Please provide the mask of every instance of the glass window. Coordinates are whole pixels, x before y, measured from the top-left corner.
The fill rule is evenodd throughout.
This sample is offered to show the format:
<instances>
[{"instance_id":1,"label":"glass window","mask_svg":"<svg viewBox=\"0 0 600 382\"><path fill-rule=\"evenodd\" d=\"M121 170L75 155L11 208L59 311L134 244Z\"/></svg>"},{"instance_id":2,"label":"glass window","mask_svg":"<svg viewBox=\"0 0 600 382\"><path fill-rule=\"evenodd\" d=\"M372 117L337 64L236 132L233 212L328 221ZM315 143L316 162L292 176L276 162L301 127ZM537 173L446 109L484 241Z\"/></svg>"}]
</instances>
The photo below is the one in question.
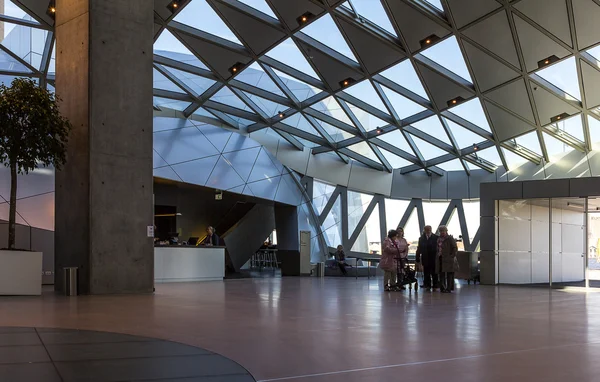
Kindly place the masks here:
<instances>
[{"instance_id":1,"label":"glass window","mask_svg":"<svg viewBox=\"0 0 600 382\"><path fill-rule=\"evenodd\" d=\"M567 59L537 71L536 74L572 97L566 97L572 99L581 100L581 94L580 92L575 57L571 57Z\"/></svg>"},{"instance_id":2,"label":"glass window","mask_svg":"<svg viewBox=\"0 0 600 382\"><path fill-rule=\"evenodd\" d=\"M421 139L415 136L412 136L413 140L421 153L425 160L429 160L447 154L447 152Z\"/></svg>"},{"instance_id":3,"label":"glass window","mask_svg":"<svg viewBox=\"0 0 600 382\"><path fill-rule=\"evenodd\" d=\"M380 1L381 0L352 0L352 4L355 8L357 12L360 16L365 18L371 21L378 26L384 29L388 32L392 34L397 35L396 34L388 16Z\"/></svg>"},{"instance_id":4,"label":"glass window","mask_svg":"<svg viewBox=\"0 0 600 382\"><path fill-rule=\"evenodd\" d=\"M302 32L308 35L314 39L347 57L357 62L356 57L355 57L343 36L334 21L329 14L326 14L303 28Z\"/></svg>"},{"instance_id":5,"label":"glass window","mask_svg":"<svg viewBox=\"0 0 600 382\"><path fill-rule=\"evenodd\" d=\"M266 14L275 18L277 18L265 0L238 0Z\"/></svg>"},{"instance_id":6,"label":"glass window","mask_svg":"<svg viewBox=\"0 0 600 382\"><path fill-rule=\"evenodd\" d=\"M386 95L394 110L400 119L404 119L411 116L419 113L426 110L424 107L414 102L390 89L384 86L381 86L385 95Z\"/></svg>"},{"instance_id":7,"label":"glass window","mask_svg":"<svg viewBox=\"0 0 600 382\"><path fill-rule=\"evenodd\" d=\"M412 163L407 160L396 155L380 147L379 148L379 149L382 154L394 169L396 169L408 166L412 164Z\"/></svg>"},{"instance_id":8,"label":"glass window","mask_svg":"<svg viewBox=\"0 0 600 382\"><path fill-rule=\"evenodd\" d=\"M381 99L372 85L369 80L364 80L344 90L345 92L366 103L382 111L387 114L388 111Z\"/></svg>"},{"instance_id":9,"label":"glass window","mask_svg":"<svg viewBox=\"0 0 600 382\"><path fill-rule=\"evenodd\" d=\"M450 109L451 112L466 120L487 131L491 133L491 130L486 117L480 101L477 97L473 99L468 101L460 104Z\"/></svg>"},{"instance_id":10,"label":"glass window","mask_svg":"<svg viewBox=\"0 0 600 382\"><path fill-rule=\"evenodd\" d=\"M542 156L542 153L538 137L537 132L534 131L515 138L516 143L520 146L522 146L532 151L541 156Z\"/></svg>"},{"instance_id":11,"label":"glass window","mask_svg":"<svg viewBox=\"0 0 600 382\"><path fill-rule=\"evenodd\" d=\"M459 125L448 119L444 118L450 129L460 149L462 149L473 146L475 144L476 144L486 140L482 137Z\"/></svg>"},{"instance_id":12,"label":"glass window","mask_svg":"<svg viewBox=\"0 0 600 382\"><path fill-rule=\"evenodd\" d=\"M175 16L174 20L181 23L217 36L242 45L238 39L225 23L205 0L195 0L188 3L186 7Z\"/></svg>"},{"instance_id":13,"label":"glass window","mask_svg":"<svg viewBox=\"0 0 600 382\"><path fill-rule=\"evenodd\" d=\"M421 82L410 60L407 59L386 70L381 73L383 76L393 81L397 84L426 99L429 99Z\"/></svg>"},{"instance_id":14,"label":"glass window","mask_svg":"<svg viewBox=\"0 0 600 382\"><path fill-rule=\"evenodd\" d=\"M385 201L386 219L387 231L392 229L396 229L402 218L410 202L409 200L389 199L386 198Z\"/></svg>"},{"instance_id":15,"label":"glass window","mask_svg":"<svg viewBox=\"0 0 600 382\"><path fill-rule=\"evenodd\" d=\"M184 63L205 69L209 68L187 49L175 36L165 29L160 35L158 39L155 41L153 50L154 54L169 58Z\"/></svg>"},{"instance_id":16,"label":"glass window","mask_svg":"<svg viewBox=\"0 0 600 382\"><path fill-rule=\"evenodd\" d=\"M470 75L460 48L455 37L452 36L438 43L423 51L421 54L468 81L473 82Z\"/></svg>"},{"instance_id":17,"label":"glass window","mask_svg":"<svg viewBox=\"0 0 600 382\"><path fill-rule=\"evenodd\" d=\"M279 44L268 52L266 55L290 67L300 71L307 75L314 77L315 79L319 79L319 77L308 62L305 57L290 37L288 39Z\"/></svg>"}]
</instances>

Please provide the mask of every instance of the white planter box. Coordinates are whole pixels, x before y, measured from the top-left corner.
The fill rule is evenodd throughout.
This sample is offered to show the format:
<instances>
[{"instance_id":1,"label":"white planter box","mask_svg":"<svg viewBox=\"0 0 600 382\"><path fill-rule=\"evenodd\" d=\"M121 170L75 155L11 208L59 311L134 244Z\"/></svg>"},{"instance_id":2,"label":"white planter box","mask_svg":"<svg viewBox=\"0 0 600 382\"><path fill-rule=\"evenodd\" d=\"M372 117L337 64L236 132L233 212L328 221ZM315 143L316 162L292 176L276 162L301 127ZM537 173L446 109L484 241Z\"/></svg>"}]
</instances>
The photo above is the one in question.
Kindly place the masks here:
<instances>
[{"instance_id":1,"label":"white planter box","mask_svg":"<svg viewBox=\"0 0 600 382\"><path fill-rule=\"evenodd\" d=\"M14 251L0 250L0 295L41 295L42 279L42 252Z\"/></svg>"}]
</instances>

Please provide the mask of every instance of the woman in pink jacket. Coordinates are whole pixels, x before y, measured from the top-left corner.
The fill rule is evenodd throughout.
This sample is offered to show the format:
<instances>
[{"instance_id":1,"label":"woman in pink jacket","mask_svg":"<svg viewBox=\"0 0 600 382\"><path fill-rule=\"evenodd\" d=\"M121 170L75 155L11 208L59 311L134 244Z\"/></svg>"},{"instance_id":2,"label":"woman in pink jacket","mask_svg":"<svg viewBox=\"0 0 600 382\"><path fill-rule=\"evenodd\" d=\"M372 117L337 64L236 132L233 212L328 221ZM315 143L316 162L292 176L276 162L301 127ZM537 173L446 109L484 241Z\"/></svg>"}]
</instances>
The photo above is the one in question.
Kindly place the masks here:
<instances>
[{"instance_id":1,"label":"woman in pink jacket","mask_svg":"<svg viewBox=\"0 0 600 382\"><path fill-rule=\"evenodd\" d=\"M402 286L397 286L397 271L398 267L397 258L407 258L408 250L408 245L404 237L404 233L402 227L397 230L390 230L387 237L384 242L380 264L380 268L384 271L384 290L388 291L396 289L406 289Z\"/></svg>"}]
</instances>

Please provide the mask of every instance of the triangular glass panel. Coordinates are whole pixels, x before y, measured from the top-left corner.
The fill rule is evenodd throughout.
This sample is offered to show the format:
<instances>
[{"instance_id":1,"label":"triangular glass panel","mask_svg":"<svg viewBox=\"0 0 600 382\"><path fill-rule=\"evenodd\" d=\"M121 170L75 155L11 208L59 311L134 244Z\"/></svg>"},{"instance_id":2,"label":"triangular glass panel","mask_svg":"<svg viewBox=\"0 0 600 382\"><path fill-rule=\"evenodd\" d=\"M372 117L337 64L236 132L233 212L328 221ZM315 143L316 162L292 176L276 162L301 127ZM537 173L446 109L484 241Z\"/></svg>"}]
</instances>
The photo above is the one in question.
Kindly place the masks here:
<instances>
[{"instance_id":1,"label":"triangular glass panel","mask_svg":"<svg viewBox=\"0 0 600 382\"><path fill-rule=\"evenodd\" d=\"M53 47L52 51L51 58L48 68L48 74L52 74L55 73L56 59L56 43L55 41Z\"/></svg>"},{"instance_id":2,"label":"triangular glass panel","mask_svg":"<svg viewBox=\"0 0 600 382\"><path fill-rule=\"evenodd\" d=\"M585 138L583 129L582 118L582 114L580 114L551 124L560 130L565 132L573 137L578 139L583 142L585 142Z\"/></svg>"},{"instance_id":3,"label":"triangular glass panel","mask_svg":"<svg viewBox=\"0 0 600 382\"><path fill-rule=\"evenodd\" d=\"M380 147L379 148L379 149L382 154L392 167L392 168L396 169L408 166L412 164L412 163L407 160L396 155Z\"/></svg>"},{"instance_id":4,"label":"triangular glass panel","mask_svg":"<svg viewBox=\"0 0 600 382\"><path fill-rule=\"evenodd\" d=\"M384 8L379 0L352 0L352 4L353 4L357 12L360 16L365 18L371 21L376 25L384 29L391 34L396 35L396 33Z\"/></svg>"},{"instance_id":5,"label":"triangular glass panel","mask_svg":"<svg viewBox=\"0 0 600 382\"><path fill-rule=\"evenodd\" d=\"M331 227L339 224L340 228L340 234L341 232L341 225L342 217L341 198L337 197L332 207L324 221L322 227L326 230Z\"/></svg>"},{"instance_id":6,"label":"triangular glass panel","mask_svg":"<svg viewBox=\"0 0 600 382\"><path fill-rule=\"evenodd\" d=\"M277 17L269 6L265 0L238 0L240 1L251 7L272 17L277 18Z\"/></svg>"},{"instance_id":7,"label":"triangular glass panel","mask_svg":"<svg viewBox=\"0 0 600 382\"><path fill-rule=\"evenodd\" d=\"M600 45L597 46L593 48L588 50L587 53L594 57L595 59L600 61Z\"/></svg>"},{"instance_id":8,"label":"triangular glass panel","mask_svg":"<svg viewBox=\"0 0 600 382\"><path fill-rule=\"evenodd\" d=\"M313 142L297 136L294 136L303 146L309 148L313 148L321 146L320 144Z\"/></svg>"},{"instance_id":9,"label":"triangular glass panel","mask_svg":"<svg viewBox=\"0 0 600 382\"><path fill-rule=\"evenodd\" d=\"M451 112L468 121L489 132L491 132L491 130L486 117L480 101L477 97L473 99L468 101L460 104L450 109Z\"/></svg>"},{"instance_id":10,"label":"triangular glass panel","mask_svg":"<svg viewBox=\"0 0 600 382\"><path fill-rule=\"evenodd\" d=\"M401 131L398 130L394 130L390 132L382 135L378 138L392 145L401 150L414 156L414 153L406 139Z\"/></svg>"},{"instance_id":11,"label":"triangular glass panel","mask_svg":"<svg viewBox=\"0 0 600 382\"><path fill-rule=\"evenodd\" d=\"M457 171L464 170L464 168L461 163L459 159L455 159L440 164L436 166L438 167L445 171Z\"/></svg>"},{"instance_id":12,"label":"triangular glass panel","mask_svg":"<svg viewBox=\"0 0 600 382\"><path fill-rule=\"evenodd\" d=\"M45 43L48 34L47 30L40 29L22 25L11 25L11 23L3 22L4 28L12 28L6 36L0 43L1 44L30 65L35 68L40 68L42 60ZM25 68L24 72L29 72L29 70Z\"/></svg>"},{"instance_id":13,"label":"triangular glass panel","mask_svg":"<svg viewBox=\"0 0 600 382\"><path fill-rule=\"evenodd\" d=\"M385 201L386 217L386 224L387 230L396 229L403 216L403 215L407 208L410 203L408 200L390 199L386 198ZM413 237L412 235L408 237Z\"/></svg>"},{"instance_id":14,"label":"triangular glass panel","mask_svg":"<svg viewBox=\"0 0 600 382\"><path fill-rule=\"evenodd\" d=\"M453 212L447 225L449 235L452 235L457 241L457 246L459 251L464 251L464 245L462 240L458 240L465 234L462 232L462 228L460 224L460 219L459 214L457 209L455 208Z\"/></svg>"},{"instance_id":15,"label":"triangular glass panel","mask_svg":"<svg viewBox=\"0 0 600 382\"><path fill-rule=\"evenodd\" d=\"M208 70L208 67L192 53L171 33L165 28L153 45L153 53L165 57L187 64Z\"/></svg>"},{"instance_id":16,"label":"triangular glass panel","mask_svg":"<svg viewBox=\"0 0 600 382\"><path fill-rule=\"evenodd\" d=\"M380 163L379 159L378 158L371 148L365 141L349 146L348 149L356 153L374 161L378 163Z\"/></svg>"},{"instance_id":17,"label":"triangular glass panel","mask_svg":"<svg viewBox=\"0 0 600 382\"><path fill-rule=\"evenodd\" d=\"M442 5L440 0L424 0L428 3L432 5L441 11L444 11L444 9Z\"/></svg>"},{"instance_id":18,"label":"triangular glass panel","mask_svg":"<svg viewBox=\"0 0 600 382\"><path fill-rule=\"evenodd\" d=\"M312 105L311 108L319 111L349 125L354 126L354 125L348 116L337 101L332 95L322 101Z\"/></svg>"},{"instance_id":19,"label":"triangular glass panel","mask_svg":"<svg viewBox=\"0 0 600 382\"><path fill-rule=\"evenodd\" d=\"M447 152L421 139L415 136L411 136L425 160L429 160L447 154Z\"/></svg>"},{"instance_id":20,"label":"triangular glass panel","mask_svg":"<svg viewBox=\"0 0 600 382\"><path fill-rule=\"evenodd\" d=\"M156 106L160 108L168 108L179 111L184 111L191 103L189 102L159 97L153 97L153 102L154 106Z\"/></svg>"},{"instance_id":21,"label":"triangular glass panel","mask_svg":"<svg viewBox=\"0 0 600 382\"><path fill-rule=\"evenodd\" d=\"M244 92L244 94L250 98L268 117L274 116L280 112L286 110L288 107L269 100L249 93Z\"/></svg>"},{"instance_id":22,"label":"triangular glass panel","mask_svg":"<svg viewBox=\"0 0 600 382\"><path fill-rule=\"evenodd\" d=\"M403 228L405 234L405 238L412 241L415 240L421 236L422 232L419 221L417 208L413 208L410 214L409 218ZM388 227L388 229L395 229L397 228L394 224L392 227ZM400 219L395 223L398 224L403 215L399 215ZM387 214L387 208L386 211Z\"/></svg>"},{"instance_id":23,"label":"triangular glass panel","mask_svg":"<svg viewBox=\"0 0 600 382\"><path fill-rule=\"evenodd\" d=\"M170 80L156 69L153 69L153 88L156 89L171 91L181 93L185 93L180 87L176 85Z\"/></svg>"},{"instance_id":24,"label":"triangular glass panel","mask_svg":"<svg viewBox=\"0 0 600 382\"><path fill-rule=\"evenodd\" d=\"M302 32L306 34L321 43L349 58L355 61L357 61L348 44L330 15L326 14L303 28Z\"/></svg>"},{"instance_id":25,"label":"triangular glass panel","mask_svg":"<svg viewBox=\"0 0 600 382\"><path fill-rule=\"evenodd\" d=\"M547 152L550 158L550 162L554 162L565 154L575 149L573 147L559 140L544 132L543 137Z\"/></svg>"},{"instance_id":26,"label":"triangular glass panel","mask_svg":"<svg viewBox=\"0 0 600 382\"><path fill-rule=\"evenodd\" d=\"M448 136L437 115L434 115L418 122L412 124L412 126L433 137L445 142L449 141Z\"/></svg>"},{"instance_id":27,"label":"triangular glass panel","mask_svg":"<svg viewBox=\"0 0 600 382\"><path fill-rule=\"evenodd\" d=\"M335 189L335 187L324 183L314 181L313 186L313 190L314 196L312 202L313 205L316 210L318 215L321 214Z\"/></svg>"},{"instance_id":28,"label":"triangular glass panel","mask_svg":"<svg viewBox=\"0 0 600 382\"><path fill-rule=\"evenodd\" d=\"M425 90L410 60L407 59L380 73L385 77L399 85L428 100L429 99Z\"/></svg>"},{"instance_id":29,"label":"triangular glass panel","mask_svg":"<svg viewBox=\"0 0 600 382\"><path fill-rule=\"evenodd\" d=\"M3 1L4 5L0 13L7 16L13 17L19 19L24 19L28 21L32 22L36 24L40 24L30 16L18 6L14 4L13 0ZM4 35L3 37L7 36L15 25L13 23L12 26L5 25Z\"/></svg>"},{"instance_id":30,"label":"triangular glass panel","mask_svg":"<svg viewBox=\"0 0 600 382\"><path fill-rule=\"evenodd\" d=\"M452 36L444 40L423 51L421 54L468 81L472 83L472 80L467 67L463 56L459 47L455 36Z\"/></svg>"},{"instance_id":31,"label":"triangular glass panel","mask_svg":"<svg viewBox=\"0 0 600 382\"><path fill-rule=\"evenodd\" d=\"M321 92L321 90L306 83L294 77L288 75L280 71L273 69L276 74L284 83L287 87L294 95L297 99L301 102Z\"/></svg>"},{"instance_id":32,"label":"triangular glass panel","mask_svg":"<svg viewBox=\"0 0 600 382\"><path fill-rule=\"evenodd\" d=\"M366 131L371 131L377 129L378 127L382 127L388 125L388 123L357 107L350 104L347 104L352 112Z\"/></svg>"},{"instance_id":33,"label":"triangular glass panel","mask_svg":"<svg viewBox=\"0 0 600 382\"><path fill-rule=\"evenodd\" d=\"M10 72L32 73L27 67L5 52L0 50L0 70Z\"/></svg>"},{"instance_id":34,"label":"triangular glass panel","mask_svg":"<svg viewBox=\"0 0 600 382\"><path fill-rule=\"evenodd\" d=\"M446 222L442 222L443 217L448 207L449 203L447 202L427 202L423 201L423 211L426 218L426 223L432 226L436 231L438 226Z\"/></svg>"},{"instance_id":35,"label":"triangular glass panel","mask_svg":"<svg viewBox=\"0 0 600 382\"><path fill-rule=\"evenodd\" d=\"M353 137L354 135L349 133L344 130L342 130L326 122L316 119L315 120L316 122L320 124L323 129L328 133L331 139L335 142L339 142L346 139Z\"/></svg>"},{"instance_id":36,"label":"triangular glass panel","mask_svg":"<svg viewBox=\"0 0 600 382\"><path fill-rule=\"evenodd\" d=\"M509 167L508 171L512 171L514 170L522 165L527 162L527 159L508 150L502 147L502 151L506 162Z\"/></svg>"},{"instance_id":37,"label":"triangular glass panel","mask_svg":"<svg viewBox=\"0 0 600 382\"><path fill-rule=\"evenodd\" d=\"M216 82L216 81L203 77L173 68L169 67L164 68L175 77L181 81L199 96L201 95Z\"/></svg>"},{"instance_id":38,"label":"triangular glass panel","mask_svg":"<svg viewBox=\"0 0 600 382\"><path fill-rule=\"evenodd\" d=\"M485 140L484 138L478 135L459 125L448 119L444 118L450 129L460 149L463 149L472 146Z\"/></svg>"},{"instance_id":39,"label":"triangular glass panel","mask_svg":"<svg viewBox=\"0 0 600 382\"><path fill-rule=\"evenodd\" d=\"M252 112L252 110L235 94L227 87L223 87L223 88L210 98L210 100L233 107L243 110L248 110Z\"/></svg>"},{"instance_id":40,"label":"triangular glass panel","mask_svg":"<svg viewBox=\"0 0 600 382\"><path fill-rule=\"evenodd\" d=\"M581 100L581 96L577 72L575 57L571 57L567 59L537 71L536 74L538 75L567 94L566 99L572 99Z\"/></svg>"},{"instance_id":41,"label":"triangular glass panel","mask_svg":"<svg viewBox=\"0 0 600 382\"><path fill-rule=\"evenodd\" d=\"M479 151L477 151L477 157L481 158L498 166L502 166L502 162L497 149L496 147L492 147Z\"/></svg>"},{"instance_id":42,"label":"triangular glass panel","mask_svg":"<svg viewBox=\"0 0 600 382\"><path fill-rule=\"evenodd\" d=\"M255 62L247 68L242 71L235 79L237 80L253 86L280 96L286 97L284 93L281 90L262 68L258 63Z\"/></svg>"},{"instance_id":43,"label":"triangular glass panel","mask_svg":"<svg viewBox=\"0 0 600 382\"><path fill-rule=\"evenodd\" d=\"M187 5L182 11L177 14L173 20L197 29L242 45L236 36L206 1L207 0L194 0Z\"/></svg>"},{"instance_id":44,"label":"triangular glass panel","mask_svg":"<svg viewBox=\"0 0 600 382\"><path fill-rule=\"evenodd\" d=\"M299 113L295 114L282 120L281 122L288 125L318 137L321 137L317 131L303 115Z\"/></svg>"},{"instance_id":45,"label":"triangular glass panel","mask_svg":"<svg viewBox=\"0 0 600 382\"><path fill-rule=\"evenodd\" d=\"M348 203L348 229L350 234L352 234L358 224L369 204L374 196L351 191L348 191L347 199Z\"/></svg>"},{"instance_id":46,"label":"triangular glass panel","mask_svg":"<svg viewBox=\"0 0 600 382\"><path fill-rule=\"evenodd\" d=\"M344 90L345 92L362 101L382 111L387 114L389 113L387 109L379 96L376 91L373 87L369 80L364 80Z\"/></svg>"},{"instance_id":47,"label":"triangular glass panel","mask_svg":"<svg viewBox=\"0 0 600 382\"><path fill-rule=\"evenodd\" d=\"M414 102L390 89L384 86L380 86L400 119L404 119L411 116L416 114L425 110L424 107Z\"/></svg>"},{"instance_id":48,"label":"triangular glass panel","mask_svg":"<svg viewBox=\"0 0 600 382\"><path fill-rule=\"evenodd\" d=\"M518 137L514 139L518 145L524 147L529 150L541 156L542 156L542 152L539 141L538 137L537 132L534 131Z\"/></svg>"},{"instance_id":49,"label":"triangular glass panel","mask_svg":"<svg viewBox=\"0 0 600 382\"><path fill-rule=\"evenodd\" d=\"M592 116L588 116L588 124L590 133L590 137L592 148L595 150L600 150L600 121Z\"/></svg>"},{"instance_id":50,"label":"triangular glass panel","mask_svg":"<svg viewBox=\"0 0 600 382\"><path fill-rule=\"evenodd\" d=\"M368 218L367 222L359 234L351 249L354 252L374 254L381 255L381 239L379 215L379 209L375 208Z\"/></svg>"},{"instance_id":51,"label":"triangular glass panel","mask_svg":"<svg viewBox=\"0 0 600 382\"><path fill-rule=\"evenodd\" d=\"M317 79L319 79L319 77L313 69L294 41L290 37L266 53L266 56L275 59L288 66L304 73Z\"/></svg>"}]
</instances>

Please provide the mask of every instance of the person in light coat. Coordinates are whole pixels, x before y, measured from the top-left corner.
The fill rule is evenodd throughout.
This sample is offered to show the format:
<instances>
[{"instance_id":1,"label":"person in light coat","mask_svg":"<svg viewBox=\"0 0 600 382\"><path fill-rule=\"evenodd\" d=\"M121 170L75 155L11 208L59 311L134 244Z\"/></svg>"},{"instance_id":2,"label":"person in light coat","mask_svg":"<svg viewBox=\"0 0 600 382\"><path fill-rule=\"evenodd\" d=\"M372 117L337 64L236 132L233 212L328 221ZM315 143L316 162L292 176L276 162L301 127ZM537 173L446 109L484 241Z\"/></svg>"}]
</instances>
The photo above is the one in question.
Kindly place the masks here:
<instances>
[{"instance_id":1,"label":"person in light coat","mask_svg":"<svg viewBox=\"0 0 600 382\"><path fill-rule=\"evenodd\" d=\"M451 293L454 288L454 283L455 261L458 250L456 240L448 234L448 230L446 226L440 226L438 230L439 232L439 237L437 243L437 252L436 271L440 276L440 285L442 293Z\"/></svg>"}]
</instances>

